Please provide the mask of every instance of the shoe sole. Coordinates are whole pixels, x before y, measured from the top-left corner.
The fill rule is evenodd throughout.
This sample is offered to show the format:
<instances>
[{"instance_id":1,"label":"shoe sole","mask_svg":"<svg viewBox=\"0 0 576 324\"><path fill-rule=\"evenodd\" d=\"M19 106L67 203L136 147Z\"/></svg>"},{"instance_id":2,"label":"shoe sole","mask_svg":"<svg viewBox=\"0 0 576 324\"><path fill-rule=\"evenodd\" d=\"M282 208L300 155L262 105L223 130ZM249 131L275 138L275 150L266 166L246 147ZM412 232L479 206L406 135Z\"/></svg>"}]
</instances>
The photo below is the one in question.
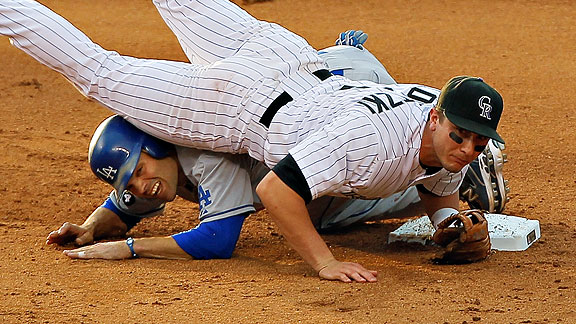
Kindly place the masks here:
<instances>
[{"instance_id":1,"label":"shoe sole","mask_svg":"<svg viewBox=\"0 0 576 324\"><path fill-rule=\"evenodd\" d=\"M507 156L502 152L505 148L504 144L499 143L493 140L489 140L488 149L483 160L481 167L486 172L482 172L482 176L485 183L490 183L492 186L494 200L490 202L491 208L496 213L501 213L504 209L509 199L508 194L509 192L508 181L503 178L503 166L507 161Z\"/></svg>"}]
</instances>

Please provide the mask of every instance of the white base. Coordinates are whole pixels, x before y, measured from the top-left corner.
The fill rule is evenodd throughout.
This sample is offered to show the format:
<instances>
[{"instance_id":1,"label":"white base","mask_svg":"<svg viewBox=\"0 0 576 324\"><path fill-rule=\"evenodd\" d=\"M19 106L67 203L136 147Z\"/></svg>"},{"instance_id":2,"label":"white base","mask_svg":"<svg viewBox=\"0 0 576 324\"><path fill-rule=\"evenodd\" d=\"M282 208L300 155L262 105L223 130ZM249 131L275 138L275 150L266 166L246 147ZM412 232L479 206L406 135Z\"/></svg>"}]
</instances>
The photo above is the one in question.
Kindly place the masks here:
<instances>
[{"instance_id":1,"label":"white base","mask_svg":"<svg viewBox=\"0 0 576 324\"><path fill-rule=\"evenodd\" d=\"M488 224L489 234L491 239L492 249L502 251L524 251L540 238L541 234L538 220L530 220L525 218L500 214L485 214ZM427 215L417 219L408 221L397 229L389 234L388 243L399 241L413 243L428 244L432 244L432 237L434 229Z\"/></svg>"}]
</instances>

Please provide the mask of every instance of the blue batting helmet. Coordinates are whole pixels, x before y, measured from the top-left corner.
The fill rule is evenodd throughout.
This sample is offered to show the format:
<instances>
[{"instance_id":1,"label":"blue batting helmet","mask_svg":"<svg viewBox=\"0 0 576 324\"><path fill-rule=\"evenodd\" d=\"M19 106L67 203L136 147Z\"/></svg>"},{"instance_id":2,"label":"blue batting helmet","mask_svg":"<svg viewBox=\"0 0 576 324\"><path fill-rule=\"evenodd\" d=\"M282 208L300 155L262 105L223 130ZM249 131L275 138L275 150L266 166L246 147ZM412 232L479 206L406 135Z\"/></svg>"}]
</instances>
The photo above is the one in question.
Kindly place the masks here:
<instances>
[{"instance_id":1,"label":"blue batting helmet","mask_svg":"<svg viewBox=\"0 0 576 324\"><path fill-rule=\"evenodd\" d=\"M123 193L135 169L140 157L142 151L157 159L161 159L167 157L171 151L171 145L143 132L128 122L120 116L114 115L106 119L98 126L91 139L88 156L89 161L92 171L97 177L113 186L118 193Z\"/></svg>"}]
</instances>

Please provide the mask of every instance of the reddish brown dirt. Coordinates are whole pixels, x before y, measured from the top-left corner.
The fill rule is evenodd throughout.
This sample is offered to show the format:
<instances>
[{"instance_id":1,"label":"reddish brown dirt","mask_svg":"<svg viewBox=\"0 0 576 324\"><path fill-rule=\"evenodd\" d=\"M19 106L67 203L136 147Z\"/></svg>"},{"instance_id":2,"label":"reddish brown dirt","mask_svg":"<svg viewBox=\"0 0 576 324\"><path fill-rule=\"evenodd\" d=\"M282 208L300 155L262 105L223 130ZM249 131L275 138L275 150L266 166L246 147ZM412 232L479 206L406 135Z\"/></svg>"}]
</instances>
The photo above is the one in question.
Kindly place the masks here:
<instances>
[{"instance_id":1,"label":"reddish brown dirt","mask_svg":"<svg viewBox=\"0 0 576 324\"><path fill-rule=\"evenodd\" d=\"M574 113L576 69L574 58L576 47L575 2L566 0L532 1L506 0L491 1L307 0L278 0L241 5L258 18L278 22L308 39L315 48L329 47L339 31L361 28L371 35L367 45L400 82L425 84L439 87L451 76L462 74L480 75L502 92L506 107L500 130L508 143L506 173L513 191L506 213L540 220L543 238L525 252L496 253L485 262L460 266L441 266L430 263L435 248L386 244L387 234L402 222L367 224L342 233L324 236L340 259L355 260L381 273L377 284L346 284L321 280L290 250L264 212L250 217L242 233L235 255L231 260L175 261L144 259L117 261L74 261L60 254L63 248L44 245L46 235L66 221L80 222L99 204L110 189L91 174L86 159L89 138L98 122L110 114L107 110L84 98L65 80L9 45L7 38L0 39L0 191L5 208L0 217L0 321L4 323L154 323L166 322L245 323L576 323L576 256L573 247L576 236ZM45 4L66 17L102 46L133 56L179 60L185 59L176 41L149 1L97 1L45 0ZM134 236L166 235L191 228L197 221L196 207L180 200L171 205L165 216L143 222L130 233Z\"/></svg>"}]
</instances>

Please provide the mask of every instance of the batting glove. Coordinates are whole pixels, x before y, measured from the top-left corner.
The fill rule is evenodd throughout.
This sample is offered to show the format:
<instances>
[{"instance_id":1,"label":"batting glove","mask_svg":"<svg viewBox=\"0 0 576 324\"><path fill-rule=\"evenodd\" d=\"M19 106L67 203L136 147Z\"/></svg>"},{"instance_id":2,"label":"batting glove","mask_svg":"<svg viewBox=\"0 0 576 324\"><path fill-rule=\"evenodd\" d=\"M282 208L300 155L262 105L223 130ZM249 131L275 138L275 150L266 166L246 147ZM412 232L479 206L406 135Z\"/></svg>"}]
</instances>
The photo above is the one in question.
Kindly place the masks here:
<instances>
[{"instance_id":1,"label":"batting glove","mask_svg":"<svg viewBox=\"0 0 576 324\"><path fill-rule=\"evenodd\" d=\"M353 46L358 48L363 49L363 45L366 41L369 35L360 30L348 30L348 31L340 33L339 38L336 40L335 45L344 45Z\"/></svg>"}]
</instances>

